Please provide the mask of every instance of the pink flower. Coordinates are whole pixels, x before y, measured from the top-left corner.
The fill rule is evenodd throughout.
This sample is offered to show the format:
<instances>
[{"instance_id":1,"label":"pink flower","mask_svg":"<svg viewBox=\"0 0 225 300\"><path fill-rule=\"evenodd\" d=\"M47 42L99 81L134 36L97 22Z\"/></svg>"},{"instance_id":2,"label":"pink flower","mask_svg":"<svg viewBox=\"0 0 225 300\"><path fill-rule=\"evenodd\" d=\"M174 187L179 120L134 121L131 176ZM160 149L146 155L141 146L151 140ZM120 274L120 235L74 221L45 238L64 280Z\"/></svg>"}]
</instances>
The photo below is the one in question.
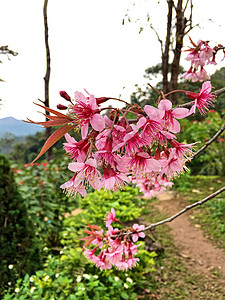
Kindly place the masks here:
<instances>
[{"instance_id":1,"label":"pink flower","mask_svg":"<svg viewBox=\"0 0 225 300\"><path fill-rule=\"evenodd\" d=\"M99 248L97 247L95 247L91 250L85 248L86 250L85 249L84 254L90 261L94 261L96 258L95 253L94 255L95 251Z\"/></svg>"},{"instance_id":2,"label":"pink flower","mask_svg":"<svg viewBox=\"0 0 225 300\"><path fill-rule=\"evenodd\" d=\"M122 161L124 161L126 164L126 168L128 168L128 172L130 170L132 170L133 175L137 178L145 177L147 172L148 173L152 171L156 171L154 172L160 171L160 165L158 161L154 159L146 152L142 152L144 151L137 153L131 157L129 157L123 156Z\"/></svg>"},{"instance_id":3,"label":"pink flower","mask_svg":"<svg viewBox=\"0 0 225 300\"><path fill-rule=\"evenodd\" d=\"M175 148L174 150L173 148L170 153L169 158L166 160L162 160L161 163L163 167L161 173L164 174L169 177L169 178L177 175L183 172L184 167L185 169L184 160L181 159L177 157Z\"/></svg>"},{"instance_id":4,"label":"pink flower","mask_svg":"<svg viewBox=\"0 0 225 300\"><path fill-rule=\"evenodd\" d=\"M185 108L176 108L172 110L172 102L168 100L165 99L160 101L158 107L160 111L161 120L162 119L163 119L165 123L165 124L171 132L176 133L180 132L180 125L178 121L175 119L180 119L184 118L189 114L189 110Z\"/></svg>"},{"instance_id":5,"label":"pink flower","mask_svg":"<svg viewBox=\"0 0 225 300\"><path fill-rule=\"evenodd\" d=\"M83 184L78 182L78 184L76 180L77 172L69 181L61 185L60 188L61 188L67 191L68 196L79 193L84 197L86 196L86 190Z\"/></svg>"},{"instance_id":6,"label":"pink flower","mask_svg":"<svg viewBox=\"0 0 225 300\"><path fill-rule=\"evenodd\" d=\"M188 91L186 92L186 96L194 100L195 100L192 111L193 110L195 112L197 106L201 114L203 114L207 112L209 106L213 106L213 102L215 101L215 96L211 94L211 91L212 87L210 81L207 81L203 83L199 93L196 93Z\"/></svg>"},{"instance_id":7,"label":"pink flower","mask_svg":"<svg viewBox=\"0 0 225 300\"><path fill-rule=\"evenodd\" d=\"M159 131L162 130L162 125L159 121L161 120L148 119L144 117L141 117L137 123L137 127L142 129L140 136L146 140L149 141L149 144L158 140L159 136Z\"/></svg>"},{"instance_id":8,"label":"pink flower","mask_svg":"<svg viewBox=\"0 0 225 300\"><path fill-rule=\"evenodd\" d=\"M94 155L100 166L101 165L108 166L109 164L112 168L116 169L116 165L119 163L120 159L120 157L116 154L112 152L112 138L108 137L106 137L105 140L104 146L102 146L101 150L98 150Z\"/></svg>"},{"instance_id":9,"label":"pink flower","mask_svg":"<svg viewBox=\"0 0 225 300\"><path fill-rule=\"evenodd\" d=\"M90 141L89 143L88 139L82 139L82 140L78 142L67 133L65 134L65 138L67 142L67 143L63 143L65 151L70 154L71 158L78 161L79 162L83 162L84 159L87 153L90 146Z\"/></svg>"},{"instance_id":10,"label":"pink flower","mask_svg":"<svg viewBox=\"0 0 225 300\"><path fill-rule=\"evenodd\" d=\"M143 238L145 237L145 233L144 232L140 232L138 233L134 233L132 236L132 238L133 242L137 242L137 241L139 237ZM140 227L138 224L134 224L133 227L134 230L137 231L142 230L146 227L144 225L140 225Z\"/></svg>"},{"instance_id":11,"label":"pink flower","mask_svg":"<svg viewBox=\"0 0 225 300\"><path fill-rule=\"evenodd\" d=\"M68 167L71 171L76 172L77 172L77 175L75 180L77 184L83 183L87 181L92 187L97 189L99 184L99 180L101 175L99 171L97 169L97 163L95 159L91 158L90 158L84 163L76 162L70 163Z\"/></svg>"},{"instance_id":12,"label":"pink flower","mask_svg":"<svg viewBox=\"0 0 225 300\"><path fill-rule=\"evenodd\" d=\"M118 222L118 218L117 220L115 216L115 212L114 208L111 208L111 212L109 213L108 213L106 221L106 225L108 228L113 221L115 222Z\"/></svg>"},{"instance_id":13,"label":"pink flower","mask_svg":"<svg viewBox=\"0 0 225 300\"><path fill-rule=\"evenodd\" d=\"M123 147L125 147L125 152L128 156L132 155L136 152L140 151L140 148L147 145L148 143L148 141L138 135L137 130L138 132L138 128L136 125L132 124L131 123L131 127L133 130L128 133L124 136L124 141L113 148L113 152L114 152Z\"/></svg>"},{"instance_id":14,"label":"pink flower","mask_svg":"<svg viewBox=\"0 0 225 300\"><path fill-rule=\"evenodd\" d=\"M101 183L101 187L105 187L106 189L114 191L114 192L117 191L123 187L125 183L130 181L128 177L124 174L120 173L116 173L116 172L114 169L110 168L106 167L108 168L103 168L103 178Z\"/></svg>"},{"instance_id":15,"label":"pink flower","mask_svg":"<svg viewBox=\"0 0 225 300\"><path fill-rule=\"evenodd\" d=\"M91 94L87 99L82 93L78 92L75 92L75 98L76 104L70 108L70 113L75 117L75 121L74 122L78 124L81 128L81 132L83 140L86 136L87 136L89 123L90 123L93 129L97 131L100 131L104 129L105 125L104 118L100 115L98 106L95 97Z\"/></svg>"}]
</instances>

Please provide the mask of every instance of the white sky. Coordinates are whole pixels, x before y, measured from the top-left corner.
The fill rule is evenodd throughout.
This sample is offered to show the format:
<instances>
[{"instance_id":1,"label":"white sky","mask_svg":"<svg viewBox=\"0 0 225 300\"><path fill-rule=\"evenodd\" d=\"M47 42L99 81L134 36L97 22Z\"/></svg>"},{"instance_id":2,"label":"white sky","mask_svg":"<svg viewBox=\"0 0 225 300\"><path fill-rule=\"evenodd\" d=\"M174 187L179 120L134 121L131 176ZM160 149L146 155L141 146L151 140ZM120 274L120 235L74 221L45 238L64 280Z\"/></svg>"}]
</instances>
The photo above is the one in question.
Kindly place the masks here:
<instances>
[{"instance_id":1,"label":"white sky","mask_svg":"<svg viewBox=\"0 0 225 300\"><path fill-rule=\"evenodd\" d=\"M157 5L158 0L137 0L135 7L131 0L49 0L48 8L49 38L51 55L50 106L54 109L58 103L67 104L58 94L60 90L65 90L72 96L76 90L83 91L83 87L97 97L104 96L119 97L121 93L123 98L129 101L129 96L134 89L134 83L144 83L143 75L146 68L160 62L160 49L155 33L148 27L139 35L139 27L146 24L144 18L148 9L158 33L163 34L163 29L166 25L165 0L161 0L161 5ZM32 102L44 98L44 79L46 68L43 16L43 6L44 0L0 0L0 46L7 45L13 50L20 54L9 61L3 54L0 58L4 62L0 66L0 77L6 81L0 83L0 97L3 101L0 111L0 118L12 116L18 119L32 118L37 121L43 118L35 112L39 109ZM224 0L195 0L194 5L194 23L201 22L201 29L196 28L191 32L191 36L196 42L199 38L225 44L224 32L225 28L224 7ZM142 21L127 23L122 27L122 21L125 16L128 8L133 19L143 17ZM218 64L218 68L225 66L224 62ZM210 17L214 22L208 21ZM185 45L189 45L187 39Z\"/></svg>"}]
</instances>

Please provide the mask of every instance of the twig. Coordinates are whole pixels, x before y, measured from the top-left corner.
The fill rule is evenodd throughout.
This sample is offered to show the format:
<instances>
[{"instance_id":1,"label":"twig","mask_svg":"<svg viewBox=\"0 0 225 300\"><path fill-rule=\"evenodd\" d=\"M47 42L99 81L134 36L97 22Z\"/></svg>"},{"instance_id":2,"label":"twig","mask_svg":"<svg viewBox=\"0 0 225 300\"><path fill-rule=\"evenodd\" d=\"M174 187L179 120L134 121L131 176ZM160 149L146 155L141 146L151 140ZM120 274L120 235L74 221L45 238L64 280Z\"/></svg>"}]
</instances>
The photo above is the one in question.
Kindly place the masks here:
<instances>
[{"instance_id":1,"label":"twig","mask_svg":"<svg viewBox=\"0 0 225 300\"><path fill-rule=\"evenodd\" d=\"M181 108L191 108L194 102L195 101L191 101L189 102L188 102L184 104L179 105L176 107ZM221 94L225 93L225 87L223 88L222 88L211 93L216 96L216 97L221 95Z\"/></svg>"},{"instance_id":2,"label":"twig","mask_svg":"<svg viewBox=\"0 0 225 300\"><path fill-rule=\"evenodd\" d=\"M210 140L205 143L205 145L196 152L194 154L192 158L193 158L206 149L211 143L217 139L217 137L223 133L225 129L225 122L222 127L220 129Z\"/></svg>"},{"instance_id":3,"label":"twig","mask_svg":"<svg viewBox=\"0 0 225 300\"><path fill-rule=\"evenodd\" d=\"M209 200L215 197L221 193L225 191L225 185L224 187L218 190L212 194L201 200L192 204L187 206L182 210L168 218L158 222L150 225L143 230L138 231L140 232L145 231L156 227L165 223L171 222L172 221L179 216L191 209L195 207L203 204Z\"/></svg>"},{"instance_id":4,"label":"twig","mask_svg":"<svg viewBox=\"0 0 225 300\"><path fill-rule=\"evenodd\" d=\"M195 207L203 204L209 200L215 197L225 191L225 186L223 187L212 194L201 200L185 207L185 208L170 217L158 222L152 224L148 226L141 230L135 231L135 233L137 233L146 231L159 226L161 225L172 221L189 210ZM134 234L134 232L129 232L127 233L123 233L119 235L130 235ZM115 236L111 236L113 237L117 237L116 234Z\"/></svg>"}]
</instances>

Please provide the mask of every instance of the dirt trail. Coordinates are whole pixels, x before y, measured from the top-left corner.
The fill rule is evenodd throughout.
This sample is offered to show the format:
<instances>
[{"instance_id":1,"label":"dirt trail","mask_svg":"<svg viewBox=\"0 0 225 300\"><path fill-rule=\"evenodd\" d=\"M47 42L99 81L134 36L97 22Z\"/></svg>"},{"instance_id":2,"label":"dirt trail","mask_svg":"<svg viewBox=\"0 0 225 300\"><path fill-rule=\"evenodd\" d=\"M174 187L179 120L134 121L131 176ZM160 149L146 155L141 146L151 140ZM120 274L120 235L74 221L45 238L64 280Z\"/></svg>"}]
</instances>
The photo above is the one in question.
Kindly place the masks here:
<instances>
[{"instance_id":1,"label":"dirt trail","mask_svg":"<svg viewBox=\"0 0 225 300\"><path fill-rule=\"evenodd\" d=\"M208 239L203 236L202 230L190 222L190 217L193 212L189 211L174 220L168 224L172 230L173 235L175 244L178 248L179 252L188 268L191 268L192 272L205 275L206 276L210 276L212 270L216 270L220 272L225 275L225 254L223 250L218 248L211 243ZM172 192L166 192L158 195L158 200L155 204L156 208L164 213L166 213L168 217L184 208L188 204L185 200L178 197Z\"/></svg>"}]
</instances>

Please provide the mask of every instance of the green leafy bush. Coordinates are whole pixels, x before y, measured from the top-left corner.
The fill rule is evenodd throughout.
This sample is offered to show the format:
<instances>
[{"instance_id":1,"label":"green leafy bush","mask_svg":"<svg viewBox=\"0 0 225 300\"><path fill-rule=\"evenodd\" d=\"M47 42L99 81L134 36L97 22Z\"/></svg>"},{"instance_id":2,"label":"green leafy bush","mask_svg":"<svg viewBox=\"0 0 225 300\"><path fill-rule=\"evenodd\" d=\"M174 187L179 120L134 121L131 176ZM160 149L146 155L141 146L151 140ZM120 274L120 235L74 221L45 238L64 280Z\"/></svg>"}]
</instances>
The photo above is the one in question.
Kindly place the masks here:
<instances>
[{"instance_id":1,"label":"green leafy bush","mask_svg":"<svg viewBox=\"0 0 225 300\"><path fill-rule=\"evenodd\" d=\"M66 212L70 212L76 205L76 199L65 195L60 187L61 184L68 180L67 163L66 159L65 159L55 163L46 163L36 164L32 166L28 165L22 169L17 171L16 179L19 184L21 193L26 200L26 207L28 214L34 225L37 236L50 247L55 247L59 246L59 232L61 231Z\"/></svg>"},{"instance_id":2,"label":"green leafy bush","mask_svg":"<svg viewBox=\"0 0 225 300\"><path fill-rule=\"evenodd\" d=\"M131 220L140 216L144 207L145 200L141 199L138 189L130 187L126 187L123 191L112 193L101 191L88 194L85 198L78 201L83 210L78 214L64 219L62 231L59 235L59 239L62 246L58 255L48 255L43 270L38 271L32 276L25 276L23 280L19 278L16 288L12 289L4 296L4 300L11 299L44 299L48 300L53 299L61 300L68 299L76 299L80 300L87 299L101 299L105 300L114 299L136 299L138 294L148 285L148 274L152 272L154 268L154 258L156 254L147 252L144 248L144 242L140 243L138 256L140 259L138 266L131 271L124 273L114 269L105 271L101 271L94 265L85 258L81 251L83 242L79 239L84 236L83 231L87 219L90 224L96 223L101 226L106 212L110 211L111 207L115 208L117 216L123 222ZM128 217L124 211L126 205L126 211L129 212Z\"/></svg>"},{"instance_id":3,"label":"green leafy bush","mask_svg":"<svg viewBox=\"0 0 225 300\"><path fill-rule=\"evenodd\" d=\"M224 132L217 140L217 141L212 143L209 147L195 158L188 164L191 170L191 173L195 175L199 174L206 175L225 175L225 158L224 154L225 150L225 143ZM208 114L205 120L201 122L197 121L192 121L185 119L181 120L182 132L180 134L183 142L187 143L191 143L199 141L201 142L195 146L196 150L200 149L205 143L212 138L221 127L224 123L224 121L221 117L219 113L211 110Z\"/></svg>"},{"instance_id":4,"label":"green leafy bush","mask_svg":"<svg viewBox=\"0 0 225 300\"><path fill-rule=\"evenodd\" d=\"M33 225L28 216L26 209L25 201L19 192L17 184L15 183L13 171L10 167L9 161L0 153L0 246L1 244L0 251L1 262L0 273L0 296L1 296L5 287L8 287L8 284L13 286L16 280L19 276L23 276L27 273L31 274L33 272L39 267L40 259L39 244L35 236Z\"/></svg>"}]
</instances>

